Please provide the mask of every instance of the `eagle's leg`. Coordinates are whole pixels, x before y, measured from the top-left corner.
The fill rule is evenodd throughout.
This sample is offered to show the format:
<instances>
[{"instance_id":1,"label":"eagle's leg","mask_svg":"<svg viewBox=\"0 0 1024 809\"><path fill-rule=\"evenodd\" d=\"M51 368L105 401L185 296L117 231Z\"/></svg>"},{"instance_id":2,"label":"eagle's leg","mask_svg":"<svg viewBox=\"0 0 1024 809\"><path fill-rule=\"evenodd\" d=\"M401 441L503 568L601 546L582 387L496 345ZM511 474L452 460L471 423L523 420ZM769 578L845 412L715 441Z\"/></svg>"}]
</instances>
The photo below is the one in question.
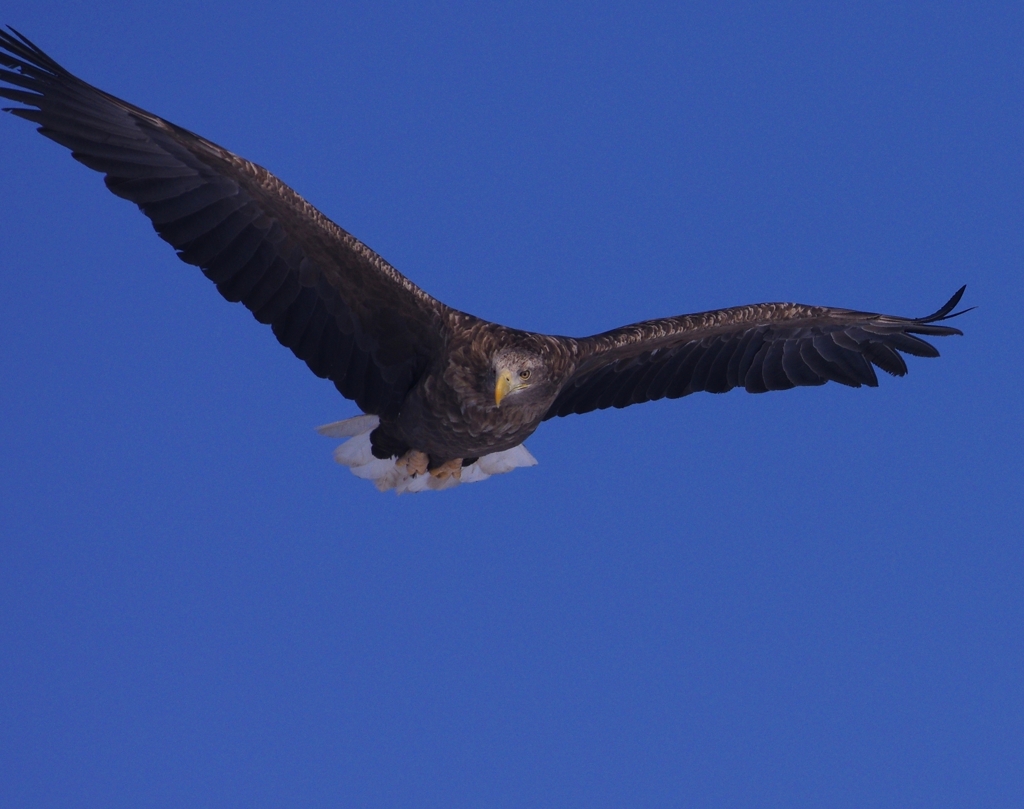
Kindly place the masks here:
<instances>
[{"instance_id":1,"label":"eagle's leg","mask_svg":"<svg viewBox=\"0 0 1024 809\"><path fill-rule=\"evenodd\" d=\"M462 462L462 458L457 458L448 461L436 467L429 470L431 475L441 481L446 480L450 477L454 477L457 480L461 478Z\"/></svg>"},{"instance_id":2,"label":"eagle's leg","mask_svg":"<svg viewBox=\"0 0 1024 809\"><path fill-rule=\"evenodd\" d=\"M429 462L429 457L426 453L416 450L409 450L396 461L396 467L401 468L405 468L410 475L414 477L423 474L427 471Z\"/></svg>"}]
</instances>

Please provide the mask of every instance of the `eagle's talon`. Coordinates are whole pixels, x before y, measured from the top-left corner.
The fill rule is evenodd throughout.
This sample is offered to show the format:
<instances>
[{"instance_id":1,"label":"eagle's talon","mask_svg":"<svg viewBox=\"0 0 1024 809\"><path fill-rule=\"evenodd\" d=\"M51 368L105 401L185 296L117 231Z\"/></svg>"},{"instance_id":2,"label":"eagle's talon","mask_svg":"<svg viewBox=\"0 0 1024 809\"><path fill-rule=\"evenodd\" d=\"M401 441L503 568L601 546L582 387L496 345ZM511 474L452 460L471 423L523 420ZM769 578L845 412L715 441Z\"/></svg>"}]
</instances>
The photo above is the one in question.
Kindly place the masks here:
<instances>
[{"instance_id":1,"label":"eagle's talon","mask_svg":"<svg viewBox=\"0 0 1024 809\"><path fill-rule=\"evenodd\" d=\"M413 477L424 474L428 470L429 457L426 453L416 450L408 450L396 463L396 467L401 468L405 468L408 474Z\"/></svg>"},{"instance_id":2,"label":"eagle's talon","mask_svg":"<svg viewBox=\"0 0 1024 809\"><path fill-rule=\"evenodd\" d=\"M450 477L454 477L457 481L461 479L462 465L462 458L457 458L448 461L441 465L429 471L432 476L440 481L446 480Z\"/></svg>"}]
</instances>

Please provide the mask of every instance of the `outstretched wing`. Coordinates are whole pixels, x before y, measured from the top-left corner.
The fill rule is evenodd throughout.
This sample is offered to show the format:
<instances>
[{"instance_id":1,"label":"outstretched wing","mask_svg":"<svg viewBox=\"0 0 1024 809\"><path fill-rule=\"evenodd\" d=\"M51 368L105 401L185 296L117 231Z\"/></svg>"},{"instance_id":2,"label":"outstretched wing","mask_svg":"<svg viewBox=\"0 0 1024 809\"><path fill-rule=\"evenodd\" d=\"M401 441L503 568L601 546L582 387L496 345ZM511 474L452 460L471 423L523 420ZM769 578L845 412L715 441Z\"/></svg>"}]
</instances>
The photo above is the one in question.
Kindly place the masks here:
<instances>
[{"instance_id":1,"label":"outstretched wing","mask_svg":"<svg viewBox=\"0 0 1024 809\"><path fill-rule=\"evenodd\" d=\"M937 336L960 335L960 330L940 323L962 313L950 314L964 293L964 286L940 310L927 317L912 319L841 309L782 303L765 303L638 323L574 342L578 363L545 418L629 405L665 398L677 398L699 391L724 392L740 386L753 393L825 384L830 379L853 387L878 385L873 365L897 377L908 373L900 352L923 357L938 357L938 350L915 335Z\"/></svg>"},{"instance_id":2,"label":"outstretched wing","mask_svg":"<svg viewBox=\"0 0 1024 809\"><path fill-rule=\"evenodd\" d=\"M27 106L7 111L38 124L40 133L72 150L73 158L105 175L106 186L115 194L136 203L183 261L199 266L228 301L241 302L319 376L331 379L343 395L354 400L365 412L384 415L396 411L418 375L442 348L447 308L414 285L371 250L329 220L268 171L192 133L99 90L70 74L14 29L0 34L0 79L13 87L0 87L0 96Z\"/></svg>"}]
</instances>

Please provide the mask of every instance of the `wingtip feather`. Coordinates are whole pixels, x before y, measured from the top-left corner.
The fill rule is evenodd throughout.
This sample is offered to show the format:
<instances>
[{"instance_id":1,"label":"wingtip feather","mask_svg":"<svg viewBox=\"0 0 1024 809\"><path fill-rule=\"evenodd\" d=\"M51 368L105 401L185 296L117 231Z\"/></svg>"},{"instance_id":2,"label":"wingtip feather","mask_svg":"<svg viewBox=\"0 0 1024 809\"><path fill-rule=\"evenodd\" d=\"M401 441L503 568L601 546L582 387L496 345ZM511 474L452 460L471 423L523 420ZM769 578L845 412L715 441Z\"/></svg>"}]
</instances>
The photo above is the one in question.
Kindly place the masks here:
<instances>
[{"instance_id":1,"label":"wingtip feather","mask_svg":"<svg viewBox=\"0 0 1024 809\"><path fill-rule=\"evenodd\" d=\"M917 319L917 322L923 324L929 324L951 319L967 313L977 308L976 305L957 312L952 311L958 305L964 294L966 289L966 284L961 286L947 302L941 308L931 315ZM963 334L958 330L954 330L948 333Z\"/></svg>"}]
</instances>

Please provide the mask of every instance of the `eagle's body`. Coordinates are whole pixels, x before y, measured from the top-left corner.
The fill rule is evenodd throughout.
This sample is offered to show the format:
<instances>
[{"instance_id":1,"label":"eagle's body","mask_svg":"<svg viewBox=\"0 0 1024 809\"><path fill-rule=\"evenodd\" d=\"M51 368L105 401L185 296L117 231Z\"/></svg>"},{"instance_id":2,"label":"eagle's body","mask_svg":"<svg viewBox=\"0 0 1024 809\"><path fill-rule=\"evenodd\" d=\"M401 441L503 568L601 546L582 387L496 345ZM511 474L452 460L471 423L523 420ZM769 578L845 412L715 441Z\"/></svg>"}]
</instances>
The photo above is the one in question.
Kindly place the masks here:
<instances>
[{"instance_id":1,"label":"eagle's body","mask_svg":"<svg viewBox=\"0 0 1024 809\"><path fill-rule=\"evenodd\" d=\"M10 111L39 125L39 132L71 149L74 158L103 174L110 191L137 204L183 261L200 267L229 301L240 301L317 375L329 379L367 415L323 427L324 434L351 439L336 452L337 459L384 488L413 491L480 479L535 461L521 445L545 419L705 391L723 392L739 386L753 393L835 381L856 387L878 385L873 364L896 376L908 371L900 352L933 358L939 352L915 335L942 336L961 333L946 324L964 289L933 315L915 319L801 304L759 304L642 322L581 339L514 330L452 309L424 292L362 243L341 229L268 171L188 131L97 89L67 72L21 35L0 32L0 81L0 95L25 105Z\"/></svg>"},{"instance_id":2,"label":"eagle's body","mask_svg":"<svg viewBox=\"0 0 1024 809\"><path fill-rule=\"evenodd\" d=\"M426 452L437 465L453 458L474 458L520 445L542 422L559 392L557 381L569 374L573 365L572 351L564 344L545 335L511 329L460 313L454 313L455 327L438 359L409 392L397 417L393 420L383 417L375 445L380 442L382 454L401 454L411 448ZM540 358L545 378L539 379L541 371L533 368L534 379L528 396L509 397L499 408L495 402L496 370L490 360L503 351L526 353Z\"/></svg>"}]
</instances>

